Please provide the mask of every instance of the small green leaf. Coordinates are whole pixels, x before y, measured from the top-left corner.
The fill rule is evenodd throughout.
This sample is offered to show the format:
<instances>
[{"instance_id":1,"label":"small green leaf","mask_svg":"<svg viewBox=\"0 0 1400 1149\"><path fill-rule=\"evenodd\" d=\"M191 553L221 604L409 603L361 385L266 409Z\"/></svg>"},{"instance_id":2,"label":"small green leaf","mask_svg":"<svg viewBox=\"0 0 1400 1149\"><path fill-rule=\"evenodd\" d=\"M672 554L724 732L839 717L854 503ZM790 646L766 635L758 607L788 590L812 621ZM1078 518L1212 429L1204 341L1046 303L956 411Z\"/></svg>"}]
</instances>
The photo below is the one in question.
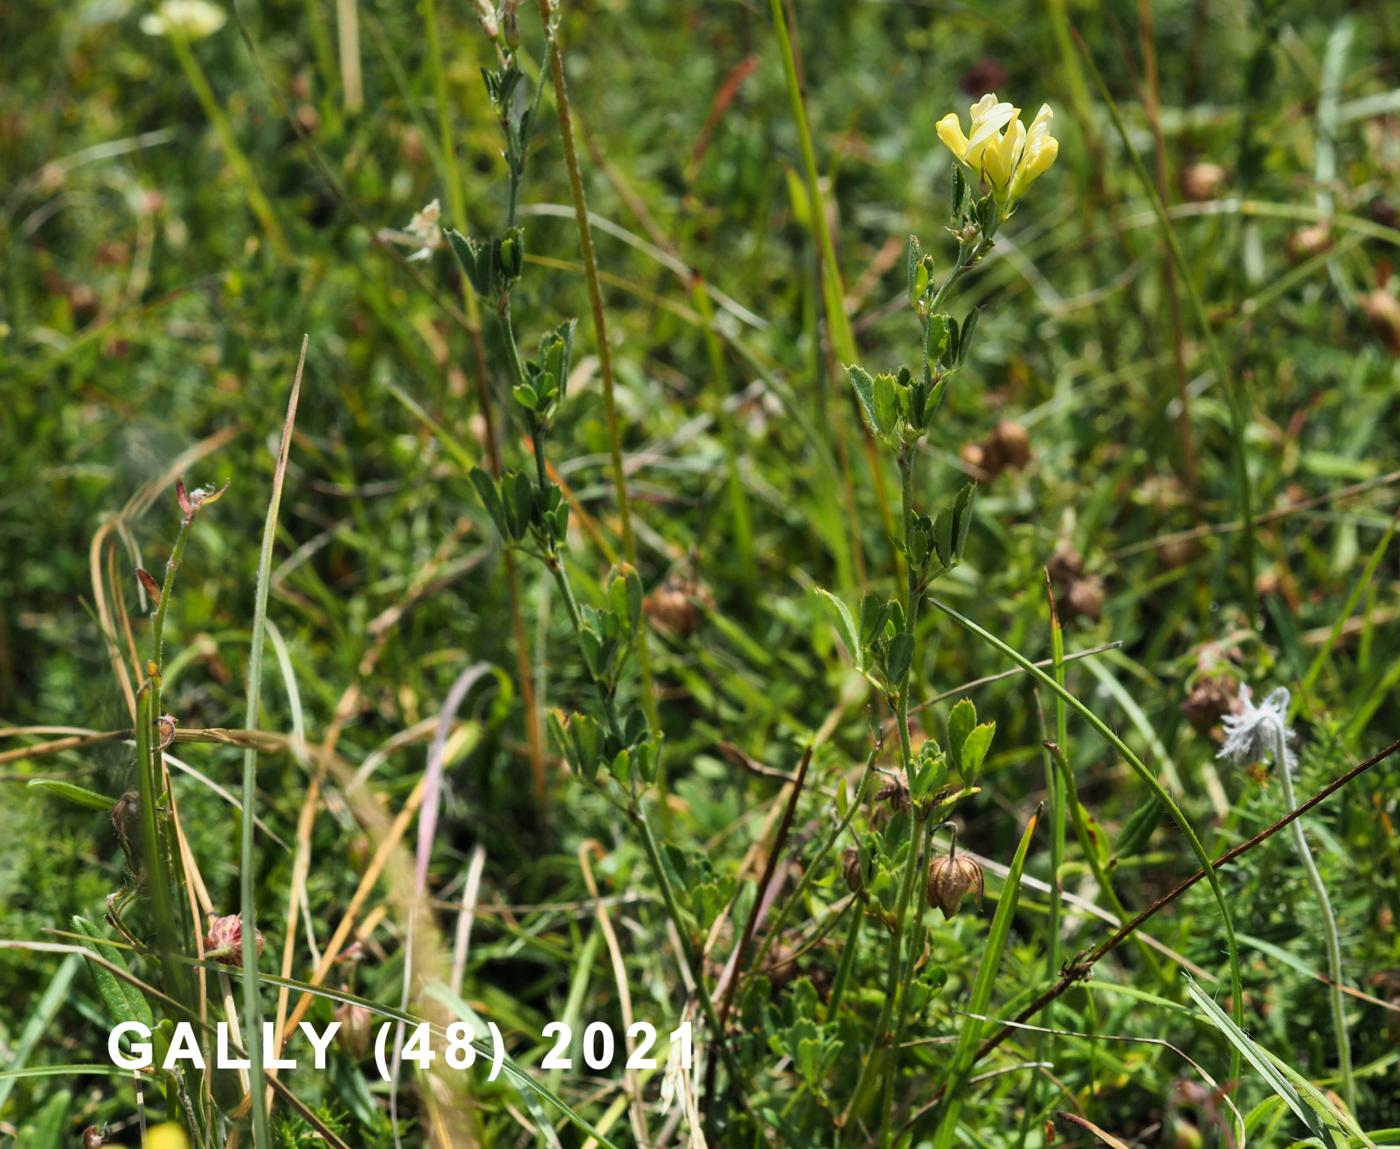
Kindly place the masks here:
<instances>
[{"instance_id":1,"label":"small green leaf","mask_svg":"<svg viewBox=\"0 0 1400 1149\"><path fill-rule=\"evenodd\" d=\"M962 745L960 753L961 762L960 771L967 785L975 785L983 762L992 742L996 726L995 722L986 722L978 725L971 731Z\"/></svg>"},{"instance_id":2,"label":"small green leaf","mask_svg":"<svg viewBox=\"0 0 1400 1149\"><path fill-rule=\"evenodd\" d=\"M74 784L56 780L44 779L33 779L28 782L27 788L48 793L82 807L110 812L116 804L116 800Z\"/></svg>"},{"instance_id":3,"label":"small green leaf","mask_svg":"<svg viewBox=\"0 0 1400 1149\"><path fill-rule=\"evenodd\" d=\"M134 1021L149 1027L154 1024L152 1011L145 997L135 987L116 975L106 966L89 960L88 965L92 972L104 1005L115 1024ZM88 939L81 943L84 948L123 972L128 972L128 966L120 951L108 944L93 924L83 917L75 915L71 920L74 930Z\"/></svg>"},{"instance_id":4,"label":"small green leaf","mask_svg":"<svg viewBox=\"0 0 1400 1149\"><path fill-rule=\"evenodd\" d=\"M508 542L513 540L507 520L502 500L495 482L485 470L475 466L470 472L469 477L483 505L500 535Z\"/></svg>"},{"instance_id":5,"label":"small green leaf","mask_svg":"<svg viewBox=\"0 0 1400 1149\"><path fill-rule=\"evenodd\" d=\"M908 676L912 664L914 645L913 637L905 631L899 631L890 642L887 669L891 686L902 684Z\"/></svg>"},{"instance_id":6,"label":"small green leaf","mask_svg":"<svg viewBox=\"0 0 1400 1149\"><path fill-rule=\"evenodd\" d=\"M864 669L862 646L853 616L844 602L827 590L819 587L815 590L826 605L838 634L859 671Z\"/></svg>"},{"instance_id":7,"label":"small green leaf","mask_svg":"<svg viewBox=\"0 0 1400 1149\"><path fill-rule=\"evenodd\" d=\"M851 384L872 430L878 431L878 424L875 413L874 380L863 368L857 365L849 365L846 369Z\"/></svg>"},{"instance_id":8,"label":"small green leaf","mask_svg":"<svg viewBox=\"0 0 1400 1149\"><path fill-rule=\"evenodd\" d=\"M975 484L968 484L960 490L954 501L953 507L955 518L953 548L954 562L961 562L973 516L973 505L976 489Z\"/></svg>"},{"instance_id":9,"label":"small green leaf","mask_svg":"<svg viewBox=\"0 0 1400 1149\"><path fill-rule=\"evenodd\" d=\"M589 782L593 781L600 767L603 752L604 734L598 722L589 715L575 713L570 718L569 729L578 757L580 771Z\"/></svg>"},{"instance_id":10,"label":"small green leaf","mask_svg":"<svg viewBox=\"0 0 1400 1149\"><path fill-rule=\"evenodd\" d=\"M973 334L977 325L982 309L978 307L973 309L964 319L962 326L957 355L957 361L960 365L966 358Z\"/></svg>"},{"instance_id":11,"label":"small green leaf","mask_svg":"<svg viewBox=\"0 0 1400 1149\"><path fill-rule=\"evenodd\" d=\"M897 429L900 413L900 392L894 376L886 372L875 377L873 384L873 405L875 430L879 434L886 437L892 436Z\"/></svg>"},{"instance_id":12,"label":"small green leaf","mask_svg":"<svg viewBox=\"0 0 1400 1149\"><path fill-rule=\"evenodd\" d=\"M524 537L533 519L535 494L532 480L524 473L517 471L507 471L502 477L501 488L503 499L505 520L510 532L509 537L515 541Z\"/></svg>"},{"instance_id":13,"label":"small green leaf","mask_svg":"<svg viewBox=\"0 0 1400 1149\"><path fill-rule=\"evenodd\" d=\"M976 708L970 699L962 699L951 710L948 723L948 744L950 761L955 770L962 772L962 747L967 737L976 725Z\"/></svg>"},{"instance_id":14,"label":"small green leaf","mask_svg":"<svg viewBox=\"0 0 1400 1149\"><path fill-rule=\"evenodd\" d=\"M1154 797L1136 808L1125 825L1114 850L1115 856L1123 860L1137 855L1149 842L1153 833L1166 813L1166 807Z\"/></svg>"}]
</instances>

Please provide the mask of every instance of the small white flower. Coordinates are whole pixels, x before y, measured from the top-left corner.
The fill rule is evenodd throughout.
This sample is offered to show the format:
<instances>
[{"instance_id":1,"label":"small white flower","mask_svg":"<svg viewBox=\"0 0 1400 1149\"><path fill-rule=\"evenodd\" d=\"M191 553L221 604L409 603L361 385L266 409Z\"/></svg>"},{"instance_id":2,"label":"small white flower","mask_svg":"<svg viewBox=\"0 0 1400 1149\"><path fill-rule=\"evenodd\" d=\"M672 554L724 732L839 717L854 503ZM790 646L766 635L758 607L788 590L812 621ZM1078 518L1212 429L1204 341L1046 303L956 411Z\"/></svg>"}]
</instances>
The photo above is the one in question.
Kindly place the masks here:
<instances>
[{"instance_id":1,"label":"small white flower","mask_svg":"<svg viewBox=\"0 0 1400 1149\"><path fill-rule=\"evenodd\" d=\"M1259 706L1254 705L1250 688L1246 685L1240 685L1241 713L1224 716L1222 720L1226 737L1217 757L1230 760L1238 765L1247 765L1272 757L1277 761L1281 749L1286 767L1290 770L1296 768L1296 757L1291 748L1296 734L1287 725L1287 714L1290 702L1290 691L1281 687L1271 692Z\"/></svg>"},{"instance_id":2,"label":"small white flower","mask_svg":"<svg viewBox=\"0 0 1400 1149\"><path fill-rule=\"evenodd\" d=\"M198 40L217 32L226 22L226 14L223 9L207 0L163 0L153 12L141 18L140 25L142 31L152 36L167 36L176 31L187 40Z\"/></svg>"},{"instance_id":3,"label":"small white flower","mask_svg":"<svg viewBox=\"0 0 1400 1149\"><path fill-rule=\"evenodd\" d=\"M428 260L434 251L443 246L443 237L440 225L441 209L440 201L435 198L414 215L402 234L420 245L417 251L407 257L411 261Z\"/></svg>"}]
</instances>

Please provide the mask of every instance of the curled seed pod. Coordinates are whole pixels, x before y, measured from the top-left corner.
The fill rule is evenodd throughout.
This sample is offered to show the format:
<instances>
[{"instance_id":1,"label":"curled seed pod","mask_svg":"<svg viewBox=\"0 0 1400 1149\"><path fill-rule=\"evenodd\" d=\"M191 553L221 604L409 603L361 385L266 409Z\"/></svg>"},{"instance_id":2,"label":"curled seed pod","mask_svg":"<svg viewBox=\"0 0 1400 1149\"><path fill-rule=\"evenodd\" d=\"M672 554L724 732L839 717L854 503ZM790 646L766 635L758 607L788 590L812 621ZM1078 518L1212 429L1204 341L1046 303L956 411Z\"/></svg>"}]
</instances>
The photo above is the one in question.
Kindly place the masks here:
<instances>
[{"instance_id":1,"label":"curled seed pod","mask_svg":"<svg viewBox=\"0 0 1400 1149\"><path fill-rule=\"evenodd\" d=\"M860 894L864 887L864 876L859 851L854 847L849 847L843 852L842 869L843 877L849 890L855 894Z\"/></svg>"},{"instance_id":2,"label":"curled seed pod","mask_svg":"<svg viewBox=\"0 0 1400 1149\"><path fill-rule=\"evenodd\" d=\"M980 906L984 888L982 869L975 860L968 855L957 853L955 844L950 854L936 858L929 867L926 890L926 898L929 906L939 908L947 920L957 912L964 897L970 892L974 894Z\"/></svg>"},{"instance_id":3,"label":"curled seed pod","mask_svg":"<svg viewBox=\"0 0 1400 1149\"><path fill-rule=\"evenodd\" d=\"M909 813L912 806L908 778L904 771L900 770L886 774L884 783L875 796L876 801L886 801L895 812Z\"/></svg>"}]
</instances>

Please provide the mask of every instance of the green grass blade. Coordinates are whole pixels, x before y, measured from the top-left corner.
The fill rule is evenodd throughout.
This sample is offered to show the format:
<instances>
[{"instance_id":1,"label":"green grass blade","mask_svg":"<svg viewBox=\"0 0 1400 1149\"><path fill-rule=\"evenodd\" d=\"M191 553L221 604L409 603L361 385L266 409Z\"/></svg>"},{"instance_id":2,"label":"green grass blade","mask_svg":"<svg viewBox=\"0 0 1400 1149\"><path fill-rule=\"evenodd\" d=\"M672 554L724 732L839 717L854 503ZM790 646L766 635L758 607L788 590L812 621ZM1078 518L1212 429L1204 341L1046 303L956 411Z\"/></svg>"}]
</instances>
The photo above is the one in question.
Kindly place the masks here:
<instances>
[{"instance_id":1,"label":"green grass blade","mask_svg":"<svg viewBox=\"0 0 1400 1149\"><path fill-rule=\"evenodd\" d=\"M1005 655L1085 718L1123 757L1133 771L1165 806L1187 840L1198 863L1205 873L1220 911L1225 929L1231 976L1233 1010L1236 1023L1242 1025L1242 989L1237 942L1231 913L1216 871L1197 833L1174 798L1132 750L1102 719L1050 675L1003 641L943 602L930 596L930 603L972 633ZM1231 1077L1238 1077L1238 1066L1232 1069Z\"/></svg>"},{"instance_id":2,"label":"green grass blade","mask_svg":"<svg viewBox=\"0 0 1400 1149\"><path fill-rule=\"evenodd\" d=\"M962 1102L962 1089L979 1042L997 973L1009 938L1012 921L1019 898L1020 882L1030 844L1040 817L1039 810L1028 821L1006 877L990 929L985 950L972 989L967 1017L961 1032L958 1048L945 1083L945 1102L940 1112L940 1122L934 1139L934 1149L949 1149L955 1135Z\"/></svg>"},{"instance_id":3,"label":"green grass blade","mask_svg":"<svg viewBox=\"0 0 1400 1149\"><path fill-rule=\"evenodd\" d=\"M261 670L272 559L278 517L309 339L304 336L286 413L261 543L250 648L245 728L257 730L259 722ZM244 749L242 769L243 785L241 820L240 879L243 934L244 1032L258 1036L262 1031L262 1013L258 969L254 817L256 798L257 752L251 746ZM262 1084L261 1040L247 1041L251 1080L256 1083L251 1089L253 1134L255 1149L272 1149L266 1094Z\"/></svg>"}]
</instances>

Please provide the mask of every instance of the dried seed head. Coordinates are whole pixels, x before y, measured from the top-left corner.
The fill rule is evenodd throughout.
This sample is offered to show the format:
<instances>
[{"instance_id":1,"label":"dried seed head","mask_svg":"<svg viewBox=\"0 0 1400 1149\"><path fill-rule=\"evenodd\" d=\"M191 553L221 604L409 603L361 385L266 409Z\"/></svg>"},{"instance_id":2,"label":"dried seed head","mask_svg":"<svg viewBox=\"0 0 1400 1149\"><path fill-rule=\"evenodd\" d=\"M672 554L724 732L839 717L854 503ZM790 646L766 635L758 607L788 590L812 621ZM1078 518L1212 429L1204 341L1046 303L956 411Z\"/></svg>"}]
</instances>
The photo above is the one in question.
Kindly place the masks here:
<instances>
[{"instance_id":1,"label":"dried seed head","mask_svg":"<svg viewBox=\"0 0 1400 1149\"><path fill-rule=\"evenodd\" d=\"M849 847L844 851L842 865L842 874L848 889L855 894L860 894L864 887L864 876L859 851L854 847Z\"/></svg>"},{"instance_id":2,"label":"dried seed head","mask_svg":"<svg viewBox=\"0 0 1400 1149\"><path fill-rule=\"evenodd\" d=\"M204 941L205 957L230 965L239 965L242 959L243 929L240 914L218 915L210 913L208 930ZM261 956L265 943L261 931L255 931L255 943L257 954Z\"/></svg>"},{"instance_id":3,"label":"dried seed head","mask_svg":"<svg viewBox=\"0 0 1400 1149\"><path fill-rule=\"evenodd\" d=\"M1400 355L1400 300L1383 288L1379 288L1361 298L1361 307L1370 322L1374 332L1391 352Z\"/></svg>"},{"instance_id":4,"label":"dried seed head","mask_svg":"<svg viewBox=\"0 0 1400 1149\"><path fill-rule=\"evenodd\" d=\"M646 597L643 604L644 615L657 627L681 637L689 636L703 621L707 610L714 607L714 600L709 588L697 580L673 576Z\"/></svg>"},{"instance_id":5,"label":"dried seed head","mask_svg":"<svg viewBox=\"0 0 1400 1149\"><path fill-rule=\"evenodd\" d=\"M984 889L984 882L981 868L975 860L966 854L953 852L948 855L940 855L929 867L926 891L928 906L940 908L946 920L957 912L962 901L969 892L973 893L980 905Z\"/></svg>"},{"instance_id":6,"label":"dried seed head","mask_svg":"<svg viewBox=\"0 0 1400 1149\"><path fill-rule=\"evenodd\" d=\"M876 801L886 801L893 811L908 814L912 807L908 777L902 769L884 774L885 781L875 796Z\"/></svg>"},{"instance_id":7,"label":"dried seed head","mask_svg":"<svg viewBox=\"0 0 1400 1149\"><path fill-rule=\"evenodd\" d=\"M1210 162L1199 162L1188 167L1182 172L1181 181L1182 192L1187 201L1200 202L1214 198L1227 179L1227 172L1221 165Z\"/></svg>"},{"instance_id":8,"label":"dried seed head","mask_svg":"<svg viewBox=\"0 0 1400 1149\"><path fill-rule=\"evenodd\" d=\"M1062 539L1057 544L1045 566L1055 590L1060 617L1067 622L1078 616L1094 621L1101 616L1105 600L1104 584L1097 574L1086 572L1083 558L1069 541Z\"/></svg>"},{"instance_id":9,"label":"dried seed head","mask_svg":"<svg viewBox=\"0 0 1400 1149\"><path fill-rule=\"evenodd\" d=\"M1290 236L1286 244L1287 252L1296 258L1305 258L1320 254L1331 246L1330 228L1324 221L1300 228Z\"/></svg>"},{"instance_id":10,"label":"dried seed head","mask_svg":"<svg viewBox=\"0 0 1400 1149\"><path fill-rule=\"evenodd\" d=\"M1207 731L1227 715L1239 710L1238 685L1232 677L1220 674L1213 674L1199 678L1190 693L1182 704L1182 710L1193 727L1199 731Z\"/></svg>"}]
</instances>

